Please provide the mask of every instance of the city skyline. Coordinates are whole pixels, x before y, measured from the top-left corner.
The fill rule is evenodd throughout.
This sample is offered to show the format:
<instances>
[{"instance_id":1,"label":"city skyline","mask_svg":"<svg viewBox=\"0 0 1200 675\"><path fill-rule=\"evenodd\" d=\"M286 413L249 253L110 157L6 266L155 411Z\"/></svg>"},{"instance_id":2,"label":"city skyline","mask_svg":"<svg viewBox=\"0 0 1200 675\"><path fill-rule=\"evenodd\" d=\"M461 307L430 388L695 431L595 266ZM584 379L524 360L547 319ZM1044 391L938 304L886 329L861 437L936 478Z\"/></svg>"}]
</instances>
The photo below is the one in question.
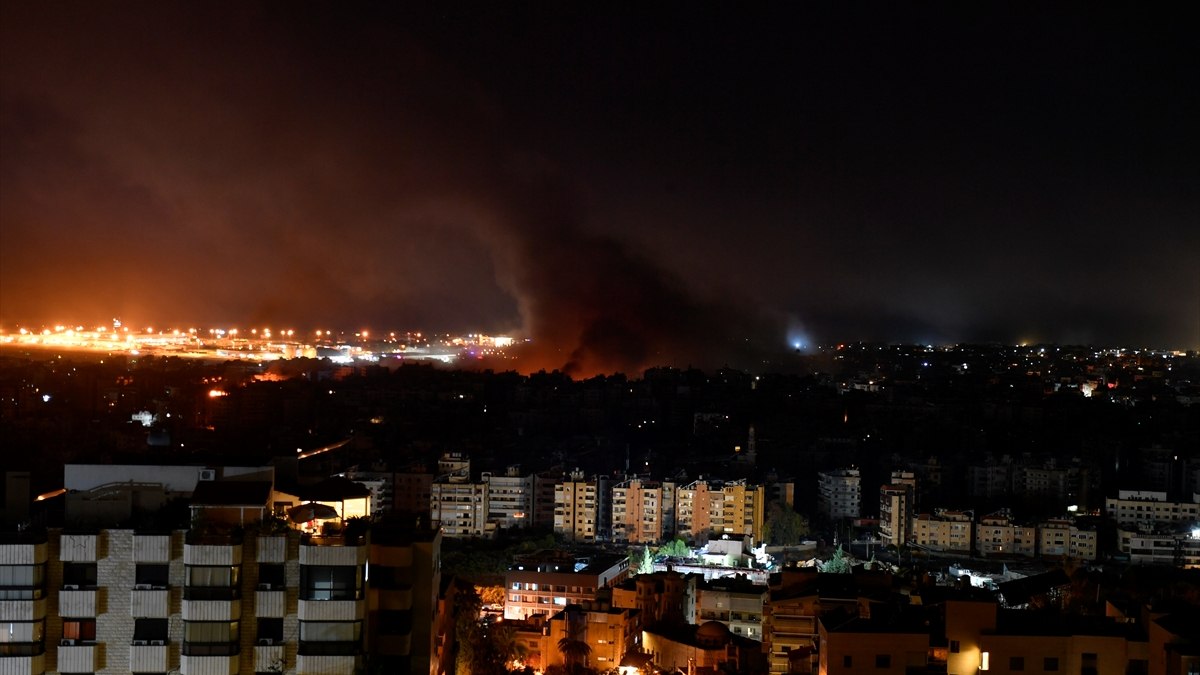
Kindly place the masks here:
<instances>
[{"instance_id":1,"label":"city skyline","mask_svg":"<svg viewBox=\"0 0 1200 675\"><path fill-rule=\"evenodd\" d=\"M117 10L82 4L3 6L0 99L0 322L174 324L422 326L438 332L480 331L532 337L529 366L585 375L670 364L757 366L802 344L863 340L931 344L973 341L1091 343L1108 346L1194 348L1200 343L1200 191L1198 108L1186 23L1165 14L1009 6L836 9L796 7L744 12L688 7L587 10L546 5L445 8L144 4Z\"/></svg>"}]
</instances>

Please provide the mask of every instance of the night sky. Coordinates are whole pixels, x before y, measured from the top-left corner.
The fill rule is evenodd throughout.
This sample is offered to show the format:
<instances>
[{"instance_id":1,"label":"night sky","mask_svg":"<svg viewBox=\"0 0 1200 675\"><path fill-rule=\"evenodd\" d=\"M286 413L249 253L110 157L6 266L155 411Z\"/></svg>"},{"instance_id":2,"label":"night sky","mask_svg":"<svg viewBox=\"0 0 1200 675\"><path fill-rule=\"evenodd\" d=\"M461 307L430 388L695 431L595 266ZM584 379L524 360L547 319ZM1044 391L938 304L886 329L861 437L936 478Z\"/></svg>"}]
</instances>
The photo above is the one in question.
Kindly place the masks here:
<instances>
[{"instance_id":1,"label":"night sky","mask_svg":"<svg viewBox=\"0 0 1200 675\"><path fill-rule=\"evenodd\" d=\"M12 2L0 6L0 324L105 323L183 327L221 325L519 333L538 345L524 365L585 373L653 365L754 365L800 342L1053 342L1181 348L1200 347L1200 54L1195 17L1131 5L1103 13L1089 3L873 4L831 9L824 4L640 3L656 6L582 10L573 3L244 3Z\"/></svg>"}]
</instances>

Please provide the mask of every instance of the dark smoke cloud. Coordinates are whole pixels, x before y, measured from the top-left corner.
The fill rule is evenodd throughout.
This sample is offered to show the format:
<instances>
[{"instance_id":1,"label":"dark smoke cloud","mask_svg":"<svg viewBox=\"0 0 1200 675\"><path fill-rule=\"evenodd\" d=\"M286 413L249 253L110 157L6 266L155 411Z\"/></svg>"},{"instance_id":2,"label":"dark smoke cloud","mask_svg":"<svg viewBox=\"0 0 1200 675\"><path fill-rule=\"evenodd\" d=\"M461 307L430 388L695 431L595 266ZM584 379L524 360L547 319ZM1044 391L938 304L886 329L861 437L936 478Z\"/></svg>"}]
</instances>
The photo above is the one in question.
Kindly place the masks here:
<instances>
[{"instance_id":1,"label":"dark smoke cloud","mask_svg":"<svg viewBox=\"0 0 1200 675\"><path fill-rule=\"evenodd\" d=\"M754 307L696 296L686 282L654 262L657 254L585 228L586 208L577 185L550 161L510 141L504 112L470 80L402 32L378 30L367 20L337 26L326 7L290 8L287 16L273 16L271 6L224 8L153 4L116 12L91 5L18 6L4 4L0 233L0 321L106 321L114 315L135 323L240 323L355 328L367 323L397 328L521 328L533 341L520 359L521 369L559 368L576 375L639 369L658 364L754 366L783 341L783 329Z\"/></svg>"}]
</instances>

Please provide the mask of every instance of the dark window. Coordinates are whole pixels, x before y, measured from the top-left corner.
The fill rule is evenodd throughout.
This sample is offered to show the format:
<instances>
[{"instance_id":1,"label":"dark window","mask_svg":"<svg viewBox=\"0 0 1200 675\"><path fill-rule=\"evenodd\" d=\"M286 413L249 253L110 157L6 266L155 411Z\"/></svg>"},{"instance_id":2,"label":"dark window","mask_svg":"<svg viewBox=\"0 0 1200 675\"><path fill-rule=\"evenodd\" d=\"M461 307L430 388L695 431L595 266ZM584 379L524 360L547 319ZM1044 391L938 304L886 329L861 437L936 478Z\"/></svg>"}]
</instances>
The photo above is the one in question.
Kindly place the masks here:
<instances>
[{"instance_id":1,"label":"dark window","mask_svg":"<svg viewBox=\"0 0 1200 675\"><path fill-rule=\"evenodd\" d=\"M259 565L259 578L258 582L260 587L273 589L277 590L286 588L286 578L285 565L280 563L263 563Z\"/></svg>"},{"instance_id":2,"label":"dark window","mask_svg":"<svg viewBox=\"0 0 1200 675\"><path fill-rule=\"evenodd\" d=\"M890 668L891 664L891 659L889 654L881 654L875 656L875 668Z\"/></svg>"},{"instance_id":3,"label":"dark window","mask_svg":"<svg viewBox=\"0 0 1200 675\"><path fill-rule=\"evenodd\" d=\"M135 583L139 586L149 586L152 588L166 588L169 584L169 564L137 564L135 575Z\"/></svg>"},{"instance_id":4,"label":"dark window","mask_svg":"<svg viewBox=\"0 0 1200 675\"><path fill-rule=\"evenodd\" d=\"M215 621L211 622L199 621L184 621L184 643L182 653L189 656L227 656L239 654L239 622L235 621L227 622Z\"/></svg>"},{"instance_id":5,"label":"dark window","mask_svg":"<svg viewBox=\"0 0 1200 675\"><path fill-rule=\"evenodd\" d=\"M73 586L80 588L94 588L97 584L97 567L96 563L76 562L67 562L63 564L63 586L66 588Z\"/></svg>"},{"instance_id":6,"label":"dark window","mask_svg":"<svg viewBox=\"0 0 1200 675\"><path fill-rule=\"evenodd\" d=\"M161 641L165 642L168 638L168 619L164 618L139 618L135 620L135 627L133 639L136 641Z\"/></svg>"},{"instance_id":7,"label":"dark window","mask_svg":"<svg viewBox=\"0 0 1200 675\"><path fill-rule=\"evenodd\" d=\"M960 642L956 640L951 640L950 642L949 651L952 653L960 653Z\"/></svg>"},{"instance_id":8,"label":"dark window","mask_svg":"<svg viewBox=\"0 0 1200 675\"><path fill-rule=\"evenodd\" d=\"M96 637L96 619L63 619L63 639L87 642L95 641Z\"/></svg>"},{"instance_id":9,"label":"dark window","mask_svg":"<svg viewBox=\"0 0 1200 675\"><path fill-rule=\"evenodd\" d=\"M356 566L319 566L301 565L300 597L304 600L356 600L361 598L361 578L360 569Z\"/></svg>"},{"instance_id":10,"label":"dark window","mask_svg":"<svg viewBox=\"0 0 1200 675\"><path fill-rule=\"evenodd\" d=\"M259 618L257 628L257 638L260 642L266 640L270 640L272 644L283 643L283 618Z\"/></svg>"},{"instance_id":11,"label":"dark window","mask_svg":"<svg viewBox=\"0 0 1200 675\"><path fill-rule=\"evenodd\" d=\"M1012 671L1023 671L1025 666L1024 659L1023 657L1015 656L1009 658L1009 669Z\"/></svg>"},{"instance_id":12,"label":"dark window","mask_svg":"<svg viewBox=\"0 0 1200 675\"><path fill-rule=\"evenodd\" d=\"M843 655L843 667L847 668L852 667L852 655Z\"/></svg>"},{"instance_id":13,"label":"dark window","mask_svg":"<svg viewBox=\"0 0 1200 675\"><path fill-rule=\"evenodd\" d=\"M186 569L186 584L184 594L186 600L231 600L240 597L240 568L236 566L202 566L188 565Z\"/></svg>"},{"instance_id":14,"label":"dark window","mask_svg":"<svg viewBox=\"0 0 1200 675\"><path fill-rule=\"evenodd\" d=\"M1056 657L1045 657L1044 659L1043 670L1049 672L1059 671L1059 659Z\"/></svg>"}]
</instances>

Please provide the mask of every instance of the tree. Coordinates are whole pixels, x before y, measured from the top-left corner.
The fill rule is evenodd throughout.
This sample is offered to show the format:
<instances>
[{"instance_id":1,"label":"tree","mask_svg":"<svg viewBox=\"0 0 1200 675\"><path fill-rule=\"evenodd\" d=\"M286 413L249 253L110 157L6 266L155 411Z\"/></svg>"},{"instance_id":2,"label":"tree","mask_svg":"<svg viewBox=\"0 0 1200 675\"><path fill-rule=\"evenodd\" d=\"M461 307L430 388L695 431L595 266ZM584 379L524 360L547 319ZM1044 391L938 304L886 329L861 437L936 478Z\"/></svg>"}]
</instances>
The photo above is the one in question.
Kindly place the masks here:
<instances>
[{"instance_id":1,"label":"tree","mask_svg":"<svg viewBox=\"0 0 1200 675\"><path fill-rule=\"evenodd\" d=\"M634 569L633 575L653 573L653 558L648 547L643 547L640 552L636 549L630 554L631 565Z\"/></svg>"},{"instance_id":2,"label":"tree","mask_svg":"<svg viewBox=\"0 0 1200 675\"><path fill-rule=\"evenodd\" d=\"M781 501L774 500L768 504L764 520L763 540L772 545L789 546L798 545L809 532L809 524L806 518Z\"/></svg>"},{"instance_id":3,"label":"tree","mask_svg":"<svg viewBox=\"0 0 1200 675\"><path fill-rule=\"evenodd\" d=\"M566 636L560 639L557 646L563 656L569 672L577 675L586 666L586 662L591 650L586 641L586 616L579 605L570 605L564 611L566 623Z\"/></svg>"},{"instance_id":4,"label":"tree","mask_svg":"<svg viewBox=\"0 0 1200 675\"><path fill-rule=\"evenodd\" d=\"M839 573L848 574L852 572L852 564L846 557L840 544L835 551L832 558L820 567L820 572L831 573Z\"/></svg>"},{"instance_id":5,"label":"tree","mask_svg":"<svg viewBox=\"0 0 1200 675\"><path fill-rule=\"evenodd\" d=\"M693 557L693 552L687 544L682 538L677 538L672 541L665 544L658 549L658 554L669 557L689 559Z\"/></svg>"}]
</instances>

